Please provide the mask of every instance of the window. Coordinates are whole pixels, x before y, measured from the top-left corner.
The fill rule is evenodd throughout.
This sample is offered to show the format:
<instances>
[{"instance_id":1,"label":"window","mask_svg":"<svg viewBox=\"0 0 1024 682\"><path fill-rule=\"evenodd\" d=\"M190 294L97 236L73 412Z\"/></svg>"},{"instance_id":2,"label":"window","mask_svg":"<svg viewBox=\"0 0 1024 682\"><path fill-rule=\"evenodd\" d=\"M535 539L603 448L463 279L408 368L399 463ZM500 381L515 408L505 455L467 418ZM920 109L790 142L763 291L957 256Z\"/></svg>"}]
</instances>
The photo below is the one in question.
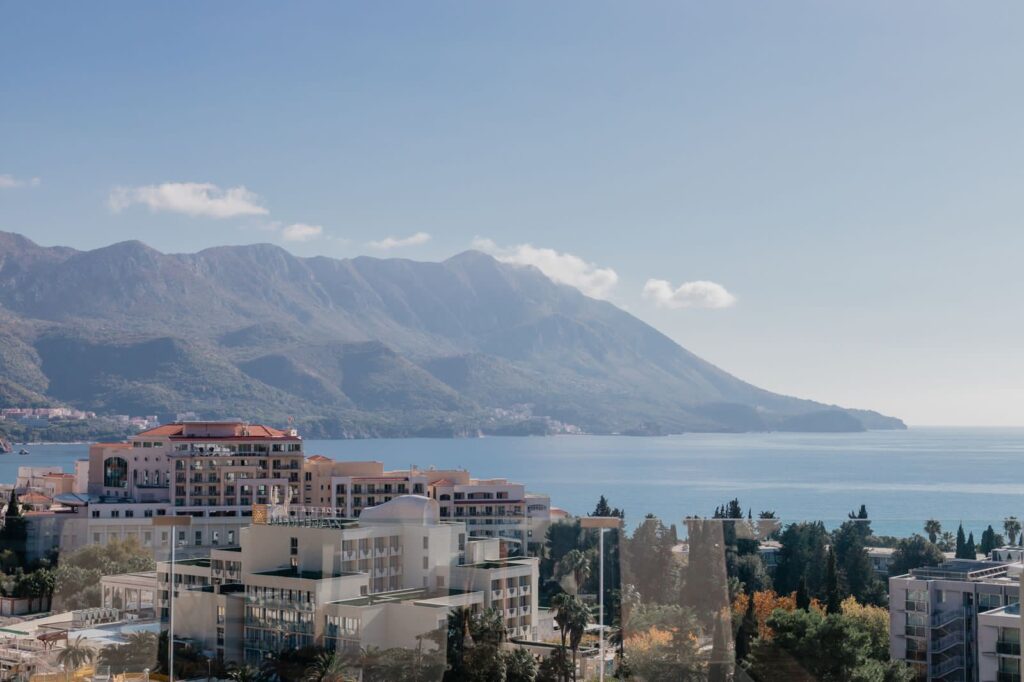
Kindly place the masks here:
<instances>
[{"instance_id":1,"label":"window","mask_svg":"<svg viewBox=\"0 0 1024 682\"><path fill-rule=\"evenodd\" d=\"M290 540L290 555L298 555L298 538L293 536Z\"/></svg>"},{"instance_id":2,"label":"window","mask_svg":"<svg viewBox=\"0 0 1024 682\"><path fill-rule=\"evenodd\" d=\"M195 531L195 545L197 546L201 546L202 544L202 531Z\"/></svg>"},{"instance_id":3,"label":"window","mask_svg":"<svg viewBox=\"0 0 1024 682\"><path fill-rule=\"evenodd\" d=\"M423 570L428 570L429 568L429 560L427 556L423 556L425 557L422 557L422 566Z\"/></svg>"},{"instance_id":4,"label":"window","mask_svg":"<svg viewBox=\"0 0 1024 682\"><path fill-rule=\"evenodd\" d=\"M125 517L128 518L133 518L134 516L134 511L129 509L125 511Z\"/></svg>"},{"instance_id":5,"label":"window","mask_svg":"<svg viewBox=\"0 0 1024 682\"><path fill-rule=\"evenodd\" d=\"M145 510L144 511L144 517L147 518L151 518L153 515L153 510L147 509Z\"/></svg>"},{"instance_id":6,"label":"window","mask_svg":"<svg viewBox=\"0 0 1024 682\"><path fill-rule=\"evenodd\" d=\"M94 509L91 513L92 518L100 518L100 511Z\"/></svg>"},{"instance_id":7,"label":"window","mask_svg":"<svg viewBox=\"0 0 1024 682\"><path fill-rule=\"evenodd\" d=\"M230 530L228 531L227 532L227 538L228 544L234 544L235 532L234 530Z\"/></svg>"},{"instance_id":8,"label":"window","mask_svg":"<svg viewBox=\"0 0 1024 682\"><path fill-rule=\"evenodd\" d=\"M429 536L424 536L423 539L423 549L425 550L429 549Z\"/></svg>"}]
</instances>

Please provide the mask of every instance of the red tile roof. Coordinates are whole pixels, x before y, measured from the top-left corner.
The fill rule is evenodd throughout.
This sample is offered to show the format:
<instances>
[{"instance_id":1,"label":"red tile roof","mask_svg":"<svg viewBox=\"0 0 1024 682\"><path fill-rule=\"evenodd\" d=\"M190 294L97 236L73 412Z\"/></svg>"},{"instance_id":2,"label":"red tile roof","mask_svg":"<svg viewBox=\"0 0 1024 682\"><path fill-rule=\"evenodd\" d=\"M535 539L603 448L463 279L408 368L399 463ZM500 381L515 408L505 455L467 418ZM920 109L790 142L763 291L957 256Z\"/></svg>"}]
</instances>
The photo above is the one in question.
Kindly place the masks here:
<instances>
[{"instance_id":1,"label":"red tile roof","mask_svg":"<svg viewBox=\"0 0 1024 682\"><path fill-rule=\"evenodd\" d=\"M308 457L308 460L318 462L325 461L332 461L331 459L325 456L321 455L315 455Z\"/></svg>"},{"instance_id":2,"label":"red tile roof","mask_svg":"<svg viewBox=\"0 0 1024 682\"><path fill-rule=\"evenodd\" d=\"M449 486L453 485L453 481L446 479L440 479L430 483L429 485L434 486Z\"/></svg>"},{"instance_id":3,"label":"red tile roof","mask_svg":"<svg viewBox=\"0 0 1024 682\"><path fill-rule=\"evenodd\" d=\"M136 434L137 437L195 438L204 440L216 439L248 438L274 438L291 438L289 432L264 425L254 424L247 425L243 423L227 424L210 422L210 424L223 428L225 426L233 426L233 435L225 436L214 436L210 435L196 436L185 436L186 424L182 423L165 424Z\"/></svg>"},{"instance_id":4,"label":"red tile roof","mask_svg":"<svg viewBox=\"0 0 1024 682\"><path fill-rule=\"evenodd\" d=\"M38 493L29 493L19 497L19 502L30 504L47 504L52 502L51 498Z\"/></svg>"}]
</instances>

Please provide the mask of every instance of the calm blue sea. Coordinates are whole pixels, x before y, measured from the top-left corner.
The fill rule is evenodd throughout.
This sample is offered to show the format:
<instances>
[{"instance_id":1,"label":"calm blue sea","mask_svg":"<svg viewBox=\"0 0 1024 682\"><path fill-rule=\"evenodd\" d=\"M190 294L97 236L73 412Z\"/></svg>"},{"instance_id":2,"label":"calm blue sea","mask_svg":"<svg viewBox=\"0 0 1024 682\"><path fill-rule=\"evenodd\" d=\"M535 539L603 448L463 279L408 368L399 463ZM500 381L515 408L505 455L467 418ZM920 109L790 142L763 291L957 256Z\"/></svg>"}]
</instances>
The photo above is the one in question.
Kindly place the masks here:
<instances>
[{"instance_id":1,"label":"calm blue sea","mask_svg":"<svg viewBox=\"0 0 1024 682\"><path fill-rule=\"evenodd\" d=\"M952 531L960 521L978 536L988 523L999 526L1006 515L1024 516L1024 429L915 428L904 432L873 432L858 434L694 434L657 438L605 437L493 438L456 440L422 439L307 442L307 452L339 458L381 460L389 467L467 467L477 477L506 477L524 482L530 490L549 493L555 505L579 513L590 511L602 492L634 522L650 511L670 523L688 515L710 515L716 506L738 496L744 508L775 511L784 521L818 519L835 523L861 504L867 505L876 533L905 535L919 530L925 518L938 518ZM8 455L0 457L0 480L13 481L18 465L59 465L72 472L74 459L87 456L85 445L33 445L29 456Z\"/></svg>"}]
</instances>

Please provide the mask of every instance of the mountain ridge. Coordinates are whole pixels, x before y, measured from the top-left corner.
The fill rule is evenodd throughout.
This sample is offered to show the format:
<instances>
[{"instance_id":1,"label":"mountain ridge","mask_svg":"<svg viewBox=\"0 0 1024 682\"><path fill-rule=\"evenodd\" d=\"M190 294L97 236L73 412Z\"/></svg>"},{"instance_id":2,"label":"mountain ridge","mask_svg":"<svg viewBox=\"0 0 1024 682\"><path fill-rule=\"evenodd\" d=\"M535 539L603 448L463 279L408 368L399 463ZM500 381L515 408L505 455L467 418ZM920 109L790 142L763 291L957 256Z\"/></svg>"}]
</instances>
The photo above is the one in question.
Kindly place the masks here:
<instances>
[{"instance_id":1,"label":"mountain ridge","mask_svg":"<svg viewBox=\"0 0 1024 682\"><path fill-rule=\"evenodd\" d=\"M68 403L80 408L122 411L129 407L149 413L199 412L205 416L281 420L292 417L313 434L336 436L385 435L458 435L480 433L541 433L564 430L597 433L675 433L687 431L846 430L905 427L901 421L866 410L851 410L762 390L699 358L662 333L610 303L589 298L576 289L553 282L535 268L505 264L477 251L466 251L436 263L403 259L298 257L273 244L213 247L194 253L165 254L138 241L121 242L90 251L40 246L16 233L0 232L0 406L28 399Z\"/></svg>"}]
</instances>

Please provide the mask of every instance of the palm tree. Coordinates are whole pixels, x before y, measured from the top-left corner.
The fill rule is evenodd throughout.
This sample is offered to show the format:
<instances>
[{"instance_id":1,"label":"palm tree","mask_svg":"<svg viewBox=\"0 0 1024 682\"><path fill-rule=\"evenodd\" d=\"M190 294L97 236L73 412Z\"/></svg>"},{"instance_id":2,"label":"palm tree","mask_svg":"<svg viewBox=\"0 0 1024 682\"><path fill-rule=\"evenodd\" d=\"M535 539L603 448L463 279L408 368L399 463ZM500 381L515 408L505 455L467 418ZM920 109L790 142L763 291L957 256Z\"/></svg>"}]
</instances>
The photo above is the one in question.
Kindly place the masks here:
<instances>
[{"instance_id":1,"label":"palm tree","mask_svg":"<svg viewBox=\"0 0 1024 682\"><path fill-rule=\"evenodd\" d=\"M158 639L156 633L140 631L128 634L124 645L131 665L135 667L155 667L156 661Z\"/></svg>"},{"instance_id":2,"label":"palm tree","mask_svg":"<svg viewBox=\"0 0 1024 682\"><path fill-rule=\"evenodd\" d=\"M567 642L572 651L572 658L573 662L572 671L573 678L575 678L576 660L579 645L586 627L590 619L589 611L583 603L577 596L565 593L561 593L552 598L551 605L556 611L554 618L560 629L561 647L563 654L567 647Z\"/></svg>"},{"instance_id":3,"label":"palm tree","mask_svg":"<svg viewBox=\"0 0 1024 682\"><path fill-rule=\"evenodd\" d=\"M1004 520L1004 529L1008 537L1009 543L1012 546L1016 545L1016 539L1021 530L1021 522L1014 516L1010 516Z\"/></svg>"},{"instance_id":4,"label":"palm tree","mask_svg":"<svg viewBox=\"0 0 1024 682\"><path fill-rule=\"evenodd\" d=\"M475 644L485 644L498 647L507 639L507 630L502 613L494 608L489 608L472 617L469 623L470 633Z\"/></svg>"},{"instance_id":5,"label":"palm tree","mask_svg":"<svg viewBox=\"0 0 1024 682\"><path fill-rule=\"evenodd\" d=\"M130 645L124 644L114 644L101 649L97 658L98 662L102 665L108 666L112 672L119 672L122 674L130 667L132 660L131 656L132 652Z\"/></svg>"},{"instance_id":6,"label":"palm tree","mask_svg":"<svg viewBox=\"0 0 1024 682\"><path fill-rule=\"evenodd\" d=\"M572 549L564 555L558 564L558 572L559 576L566 576L571 575L575 583L575 592L578 593L582 590L585 582L590 577L591 573L590 558L588 554L578 549Z\"/></svg>"},{"instance_id":7,"label":"palm tree","mask_svg":"<svg viewBox=\"0 0 1024 682\"><path fill-rule=\"evenodd\" d=\"M928 519L924 525L924 530L928 536L930 542L936 545L938 538L942 531L940 522L935 519Z\"/></svg>"},{"instance_id":8,"label":"palm tree","mask_svg":"<svg viewBox=\"0 0 1024 682\"><path fill-rule=\"evenodd\" d=\"M956 540L954 534L950 531L945 531L940 536L938 544L943 551L951 551L954 549Z\"/></svg>"},{"instance_id":9,"label":"palm tree","mask_svg":"<svg viewBox=\"0 0 1024 682\"><path fill-rule=\"evenodd\" d=\"M569 631L570 647L572 651L572 660L573 680L576 680L577 660L578 650L587 626L590 622L590 611L582 601L575 597L575 602L572 608L568 625Z\"/></svg>"},{"instance_id":10,"label":"palm tree","mask_svg":"<svg viewBox=\"0 0 1024 682\"><path fill-rule=\"evenodd\" d=\"M345 656L332 651L324 651L319 654L310 666L306 669L304 682L347 682L353 678L346 674L350 663Z\"/></svg>"},{"instance_id":11,"label":"palm tree","mask_svg":"<svg viewBox=\"0 0 1024 682\"><path fill-rule=\"evenodd\" d=\"M57 655L57 663L64 665L66 669L73 672L87 663L92 662L95 657L95 651L83 640L83 636L79 635L75 640L69 641L63 649Z\"/></svg>"}]
</instances>

